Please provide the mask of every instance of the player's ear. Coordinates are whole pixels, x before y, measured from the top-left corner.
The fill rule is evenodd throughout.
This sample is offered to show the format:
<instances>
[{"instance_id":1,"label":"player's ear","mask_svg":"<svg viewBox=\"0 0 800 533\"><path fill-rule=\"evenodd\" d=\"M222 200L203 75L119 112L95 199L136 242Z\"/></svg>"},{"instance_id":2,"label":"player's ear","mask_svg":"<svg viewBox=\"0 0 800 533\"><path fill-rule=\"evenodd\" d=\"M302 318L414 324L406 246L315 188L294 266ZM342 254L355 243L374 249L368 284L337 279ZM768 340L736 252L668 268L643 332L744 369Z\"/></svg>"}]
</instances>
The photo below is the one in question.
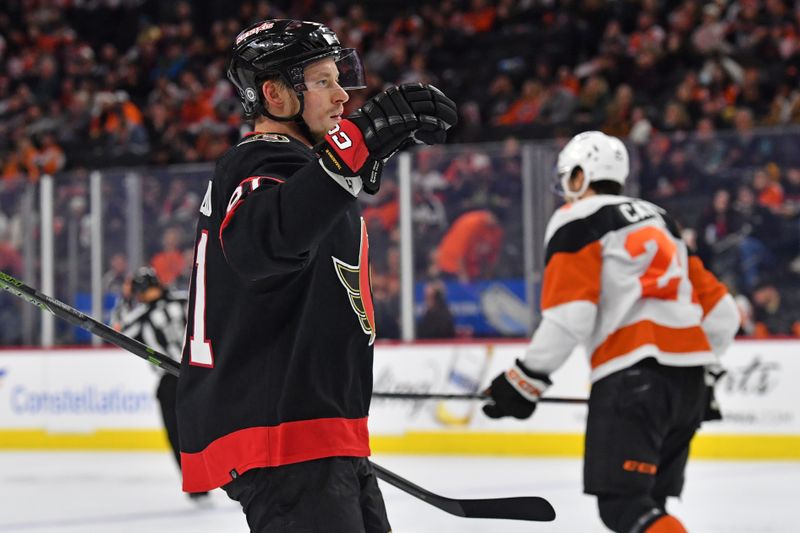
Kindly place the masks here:
<instances>
[{"instance_id":1,"label":"player's ear","mask_svg":"<svg viewBox=\"0 0 800 533\"><path fill-rule=\"evenodd\" d=\"M274 113L279 114L290 106L290 95L287 87L280 80L267 80L262 83L261 88L262 96L264 100L264 104L267 109Z\"/></svg>"},{"instance_id":2,"label":"player's ear","mask_svg":"<svg viewBox=\"0 0 800 533\"><path fill-rule=\"evenodd\" d=\"M580 191L583 185L583 180L584 182L585 176L583 170L579 168L577 168L570 178L569 184L572 191Z\"/></svg>"}]
</instances>

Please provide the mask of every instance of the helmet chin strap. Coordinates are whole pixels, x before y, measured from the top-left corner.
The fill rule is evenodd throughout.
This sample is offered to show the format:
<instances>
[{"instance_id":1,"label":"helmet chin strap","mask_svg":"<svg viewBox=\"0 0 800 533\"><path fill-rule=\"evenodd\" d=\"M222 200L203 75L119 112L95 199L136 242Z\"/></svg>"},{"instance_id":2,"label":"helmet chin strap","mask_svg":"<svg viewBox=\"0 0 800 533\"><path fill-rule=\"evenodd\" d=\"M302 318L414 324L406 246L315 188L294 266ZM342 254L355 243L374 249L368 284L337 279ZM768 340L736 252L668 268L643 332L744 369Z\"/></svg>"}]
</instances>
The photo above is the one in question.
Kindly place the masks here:
<instances>
[{"instance_id":1,"label":"helmet chin strap","mask_svg":"<svg viewBox=\"0 0 800 533\"><path fill-rule=\"evenodd\" d=\"M293 122L298 125L303 135L313 144L317 141L316 140L307 124L302 117L304 110L304 97L302 92L295 91L299 101L300 107L297 113L287 117L281 117L271 114L264 104L260 105L261 109L261 114L272 120L279 122Z\"/></svg>"}]
</instances>

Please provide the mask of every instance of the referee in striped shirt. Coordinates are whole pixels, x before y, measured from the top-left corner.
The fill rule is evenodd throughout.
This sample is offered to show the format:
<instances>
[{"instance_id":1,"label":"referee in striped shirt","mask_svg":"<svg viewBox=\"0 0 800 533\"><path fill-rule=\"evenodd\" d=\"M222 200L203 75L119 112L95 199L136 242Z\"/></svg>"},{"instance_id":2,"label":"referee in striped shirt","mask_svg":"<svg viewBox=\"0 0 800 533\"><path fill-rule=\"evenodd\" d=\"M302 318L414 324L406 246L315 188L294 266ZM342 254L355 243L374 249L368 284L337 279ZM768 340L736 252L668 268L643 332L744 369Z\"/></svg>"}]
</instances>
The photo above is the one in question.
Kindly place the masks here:
<instances>
[{"instance_id":1,"label":"referee in striped shirt","mask_svg":"<svg viewBox=\"0 0 800 533\"><path fill-rule=\"evenodd\" d=\"M187 294L183 291L169 290L161 284L154 270L149 267L140 267L131 279L129 291L123 290L123 295L112 313L112 324L124 334L180 362L186 324ZM157 391L157 395L163 420L174 457L180 468L180 454L176 410L176 400L178 379L160 369L156 369L161 375ZM198 503L207 501L208 492L189 493L190 498Z\"/></svg>"}]
</instances>

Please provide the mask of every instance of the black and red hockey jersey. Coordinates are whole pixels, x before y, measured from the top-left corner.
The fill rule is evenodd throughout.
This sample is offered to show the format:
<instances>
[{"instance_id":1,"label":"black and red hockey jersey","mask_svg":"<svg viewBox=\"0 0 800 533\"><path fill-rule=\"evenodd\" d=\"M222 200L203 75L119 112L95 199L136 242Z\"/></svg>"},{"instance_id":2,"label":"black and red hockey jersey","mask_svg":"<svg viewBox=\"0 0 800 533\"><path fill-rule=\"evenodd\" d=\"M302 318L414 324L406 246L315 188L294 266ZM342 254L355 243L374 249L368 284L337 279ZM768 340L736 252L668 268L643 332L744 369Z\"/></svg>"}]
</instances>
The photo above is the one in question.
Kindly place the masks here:
<instances>
[{"instance_id":1,"label":"black and red hockey jersey","mask_svg":"<svg viewBox=\"0 0 800 533\"><path fill-rule=\"evenodd\" d=\"M200 209L178 397L178 414L184 491L205 491L225 484L238 474L255 467L275 466L332 456L369 456L367 418L372 390L372 363L375 332L370 286L367 232L356 199L322 170L313 151L296 140L279 134L257 133L245 137L219 160Z\"/></svg>"}]
</instances>

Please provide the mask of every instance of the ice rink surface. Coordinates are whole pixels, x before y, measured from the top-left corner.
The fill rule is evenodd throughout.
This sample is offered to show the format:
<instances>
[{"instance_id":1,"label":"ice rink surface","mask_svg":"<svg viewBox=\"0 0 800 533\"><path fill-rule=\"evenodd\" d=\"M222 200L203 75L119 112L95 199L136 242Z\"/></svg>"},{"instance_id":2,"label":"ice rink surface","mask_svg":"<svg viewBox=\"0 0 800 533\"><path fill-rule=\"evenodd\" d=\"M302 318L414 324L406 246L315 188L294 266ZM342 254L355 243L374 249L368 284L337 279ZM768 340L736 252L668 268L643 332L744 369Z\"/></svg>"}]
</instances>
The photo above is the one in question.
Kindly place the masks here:
<instances>
[{"instance_id":1,"label":"ice rink surface","mask_svg":"<svg viewBox=\"0 0 800 533\"><path fill-rule=\"evenodd\" d=\"M168 453L64 452L0 452L0 532L75 533L165 533L170 532L213 533L243 533L248 530L239 506L219 490L212 493L210 508L198 508L179 491L179 476ZM581 461L574 459L495 458L379 455L372 458L379 464L439 495L461 498L482 498L530 495L543 496L552 502L558 515L555 522L545 523L466 519L449 515L383 483L382 485L394 533L553 532L586 533L606 531L599 522L593 499L581 494ZM695 461L690 464L683 501L674 501L670 508L693 533L797 533L800 529L796 515L800 497L800 462L757 462Z\"/></svg>"}]
</instances>

